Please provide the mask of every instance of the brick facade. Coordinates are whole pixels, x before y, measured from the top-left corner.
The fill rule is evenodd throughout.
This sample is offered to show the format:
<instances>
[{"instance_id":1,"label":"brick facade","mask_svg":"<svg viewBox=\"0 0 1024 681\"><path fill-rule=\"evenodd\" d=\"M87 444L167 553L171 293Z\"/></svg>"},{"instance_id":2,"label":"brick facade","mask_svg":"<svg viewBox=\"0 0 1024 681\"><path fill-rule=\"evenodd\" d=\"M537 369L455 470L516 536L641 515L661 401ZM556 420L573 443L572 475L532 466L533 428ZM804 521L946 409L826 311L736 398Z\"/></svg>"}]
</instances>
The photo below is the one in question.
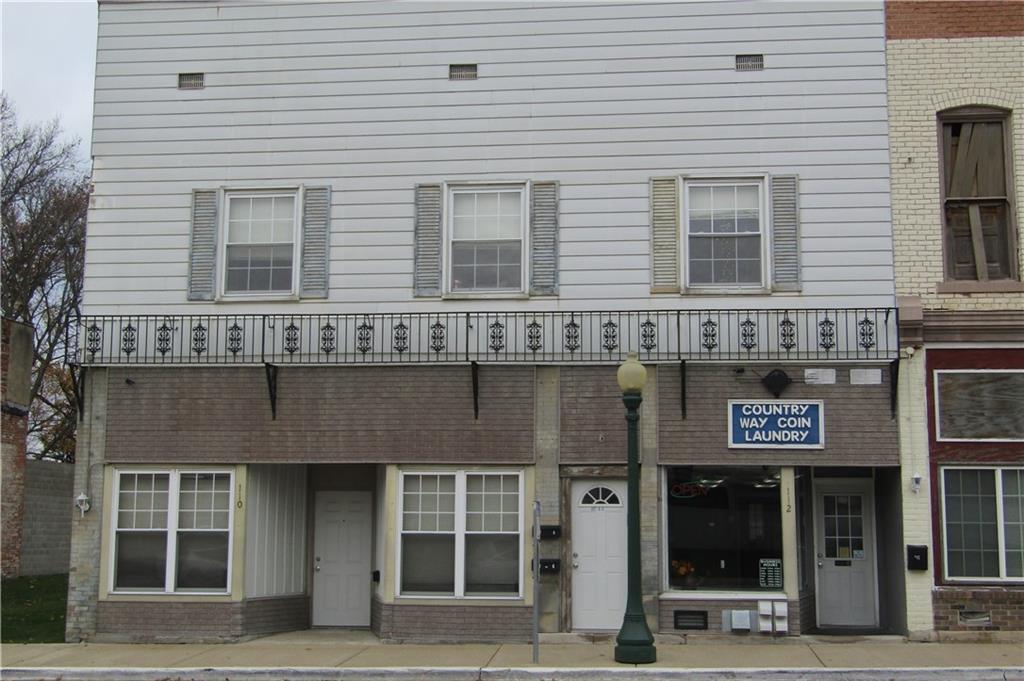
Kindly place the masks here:
<instances>
[{"instance_id":1,"label":"brick facade","mask_svg":"<svg viewBox=\"0 0 1024 681\"><path fill-rule=\"evenodd\" d=\"M897 296L918 296L925 310L940 309L951 311L1021 309L1021 291L957 293L939 293L936 285L945 282L942 208L940 190L939 128L937 115L940 111L961 106L997 107L1011 111L1009 127L1014 177L1007 190L1016 194L1016 214L1012 220L1019 234L1024 218L1024 129L1020 114L1024 107L1024 71L1021 67L1024 37L958 38L939 40L894 40L886 43L890 132L893 248ZM1018 238L1016 260L1018 282L1024 266L1024 239ZM989 3L935 3L919 3L939 7L948 5ZM1007 9L1011 4L1024 10L1023 3L995 3Z\"/></svg>"},{"instance_id":2,"label":"brick facade","mask_svg":"<svg viewBox=\"0 0 1024 681\"><path fill-rule=\"evenodd\" d=\"M660 464L729 465L795 465L882 466L897 465L899 461L897 426L890 409L890 378L888 367L874 367L881 371L882 383L877 385L850 385L848 366L835 367L837 378L834 385L812 385L804 382L804 366L780 366L794 381L779 399L807 399L822 400L824 404L824 450L768 449L729 449L727 445L728 419L728 399L771 399L771 395L760 383L760 377L770 369L761 367L741 370L731 366L704 365L686 366L686 418L681 413L681 379L678 367L665 365L658 368L658 443Z\"/></svg>"},{"instance_id":3,"label":"brick facade","mask_svg":"<svg viewBox=\"0 0 1024 681\"><path fill-rule=\"evenodd\" d=\"M381 640L395 642L414 642L418 641L441 642L451 641L464 642L507 642L511 641L528 642L532 635L532 607L520 605L494 606L388 604L374 598L371 609L371 629Z\"/></svg>"},{"instance_id":4,"label":"brick facade","mask_svg":"<svg viewBox=\"0 0 1024 681\"><path fill-rule=\"evenodd\" d=\"M109 379L109 421L107 431L107 460L118 463L278 463L301 462L346 463L530 463L534 457L534 371L532 367L483 366L479 373L479 419L475 419L470 367L406 367L281 367L277 385L277 419L272 418L266 378L262 368L111 369Z\"/></svg>"},{"instance_id":5,"label":"brick facade","mask_svg":"<svg viewBox=\"0 0 1024 681\"><path fill-rule=\"evenodd\" d=\"M246 635L263 635L272 633L306 629L310 623L310 598L305 595L284 597L260 598L243 601L242 610L243 630Z\"/></svg>"},{"instance_id":6,"label":"brick facade","mask_svg":"<svg viewBox=\"0 0 1024 681\"><path fill-rule=\"evenodd\" d=\"M938 588L934 591L935 629L939 631L1024 631L1024 590L1017 588L989 587L957 587L947 586ZM966 613L976 613L982 617L975 619Z\"/></svg>"},{"instance_id":7,"label":"brick facade","mask_svg":"<svg viewBox=\"0 0 1024 681\"><path fill-rule=\"evenodd\" d=\"M599 366L595 367L563 367L560 372L560 463L571 464L626 463L626 442L625 411L622 400L622 394L617 383L615 366Z\"/></svg>"},{"instance_id":8,"label":"brick facade","mask_svg":"<svg viewBox=\"0 0 1024 681\"><path fill-rule=\"evenodd\" d=\"M659 632L691 635L722 634L723 611L736 610L746 610L755 612L759 609L757 597L747 600L699 600L689 601L674 599L661 599L659 603ZM676 629L674 621L676 611L707 612L707 630ZM788 635L795 636L800 634L800 601L794 600L788 602L788 612L787 616L789 628ZM750 632L727 632L739 635L767 636L757 631L757 617L752 615L752 628Z\"/></svg>"},{"instance_id":9,"label":"brick facade","mask_svg":"<svg viewBox=\"0 0 1024 681\"><path fill-rule=\"evenodd\" d=\"M886 11L886 40L963 38L997 36L1024 36L1024 4L1013 0L917 0L913 1L889 0L885 3Z\"/></svg>"},{"instance_id":10,"label":"brick facade","mask_svg":"<svg viewBox=\"0 0 1024 681\"><path fill-rule=\"evenodd\" d=\"M215 602L188 602L172 601L159 603L159 618L153 615L155 602L121 601L99 601L97 608L97 635L105 640L121 640L135 642L170 642L233 641L246 636L305 629L309 626L310 603L306 595L297 596L253 599L245 601Z\"/></svg>"},{"instance_id":11,"label":"brick facade","mask_svg":"<svg viewBox=\"0 0 1024 681\"><path fill-rule=\"evenodd\" d=\"M25 517L24 521L25 533L22 546L21 575L36 575L66 573L69 568L70 538L73 515L78 513L73 504L74 499L73 488L74 465L32 460L26 462Z\"/></svg>"},{"instance_id":12,"label":"brick facade","mask_svg":"<svg viewBox=\"0 0 1024 681\"><path fill-rule=\"evenodd\" d=\"M0 572L4 578L17 576L20 571L24 533L25 503L26 441L28 422L30 368L32 361L32 328L4 317L0 334L0 428L0 531L1 555Z\"/></svg>"}]
</instances>

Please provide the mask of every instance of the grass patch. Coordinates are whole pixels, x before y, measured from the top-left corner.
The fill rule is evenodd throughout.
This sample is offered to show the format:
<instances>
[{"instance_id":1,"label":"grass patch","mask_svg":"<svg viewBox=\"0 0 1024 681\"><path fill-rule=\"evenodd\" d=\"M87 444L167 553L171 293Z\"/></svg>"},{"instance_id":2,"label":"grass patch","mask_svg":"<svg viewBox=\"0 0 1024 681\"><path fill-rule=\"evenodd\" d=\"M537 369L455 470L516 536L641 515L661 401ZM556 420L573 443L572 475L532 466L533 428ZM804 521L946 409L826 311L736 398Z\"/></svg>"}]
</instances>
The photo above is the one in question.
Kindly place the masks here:
<instances>
[{"instance_id":1,"label":"grass patch","mask_svg":"<svg viewBox=\"0 0 1024 681\"><path fill-rule=\"evenodd\" d=\"M49 643L64 642L68 574L22 577L3 580L0 586L0 640L4 643Z\"/></svg>"}]
</instances>

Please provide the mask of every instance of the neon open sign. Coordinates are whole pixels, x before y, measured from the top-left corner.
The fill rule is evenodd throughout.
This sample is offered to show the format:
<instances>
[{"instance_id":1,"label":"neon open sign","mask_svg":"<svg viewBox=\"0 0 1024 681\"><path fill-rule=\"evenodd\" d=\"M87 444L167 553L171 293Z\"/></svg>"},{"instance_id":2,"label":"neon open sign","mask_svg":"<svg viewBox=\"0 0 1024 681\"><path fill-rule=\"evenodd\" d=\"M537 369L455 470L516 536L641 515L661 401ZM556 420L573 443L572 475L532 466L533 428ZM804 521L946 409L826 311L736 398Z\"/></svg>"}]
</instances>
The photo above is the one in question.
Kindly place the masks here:
<instances>
[{"instance_id":1,"label":"neon open sign","mask_svg":"<svg viewBox=\"0 0 1024 681\"><path fill-rule=\"evenodd\" d=\"M823 404L821 400L798 401L767 400L762 401L729 400L729 448L749 448L822 449L824 445L824 421Z\"/></svg>"}]
</instances>

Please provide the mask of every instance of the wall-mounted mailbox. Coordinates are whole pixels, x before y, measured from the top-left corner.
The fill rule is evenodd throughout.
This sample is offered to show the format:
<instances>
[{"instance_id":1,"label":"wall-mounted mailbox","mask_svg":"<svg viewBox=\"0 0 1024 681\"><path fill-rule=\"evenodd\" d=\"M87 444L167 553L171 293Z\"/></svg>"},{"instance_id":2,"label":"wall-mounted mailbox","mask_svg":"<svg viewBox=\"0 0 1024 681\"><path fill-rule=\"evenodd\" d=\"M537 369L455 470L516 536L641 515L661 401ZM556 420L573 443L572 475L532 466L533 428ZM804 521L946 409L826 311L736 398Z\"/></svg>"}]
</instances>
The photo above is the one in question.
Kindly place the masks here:
<instances>
[{"instance_id":1,"label":"wall-mounted mailbox","mask_svg":"<svg viewBox=\"0 0 1024 681\"><path fill-rule=\"evenodd\" d=\"M376 570L372 571L372 582L375 583L380 583L381 578L381 574L380 570Z\"/></svg>"},{"instance_id":2,"label":"wall-mounted mailbox","mask_svg":"<svg viewBox=\"0 0 1024 681\"><path fill-rule=\"evenodd\" d=\"M539 565L541 574L555 574L560 572L560 559L546 559L542 558Z\"/></svg>"},{"instance_id":3,"label":"wall-mounted mailbox","mask_svg":"<svg viewBox=\"0 0 1024 681\"><path fill-rule=\"evenodd\" d=\"M907 545L907 569L911 571L926 571L928 568L928 545Z\"/></svg>"},{"instance_id":4,"label":"wall-mounted mailbox","mask_svg":"<svg viewBox=\"0 0 1024 681\"><path fill-rule=\"evenodd\" d=\"M540 525L540 539L557 539L561 537L561 529L559 525Z\"/></svg>"}]
</instances>

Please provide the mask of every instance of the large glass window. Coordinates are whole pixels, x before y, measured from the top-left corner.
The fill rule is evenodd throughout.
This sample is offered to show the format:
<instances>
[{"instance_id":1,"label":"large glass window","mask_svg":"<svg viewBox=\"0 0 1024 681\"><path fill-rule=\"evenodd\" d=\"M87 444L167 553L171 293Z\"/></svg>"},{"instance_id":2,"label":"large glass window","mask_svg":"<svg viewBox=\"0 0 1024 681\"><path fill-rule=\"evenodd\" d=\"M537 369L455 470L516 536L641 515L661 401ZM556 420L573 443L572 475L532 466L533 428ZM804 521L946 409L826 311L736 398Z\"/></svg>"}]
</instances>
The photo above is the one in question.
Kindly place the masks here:
<instances>
[{"instance_id":1,"label":"large glass window","mask_svg":"<svg viewBox=\"0 0 1024 681\"><path fill-rule=\"evenodd\" d=\"M947 579L1018 580L1024 578L1024 468L945 468L942 472L945 569Z\"/></svg>"},{"instance_id":2,"label":"large glass window","mask_svg":"<svg viewBox=\"0 0 1024 681\"><path fill-rule=\"evenodd\" d=\"M226 471L206 472L142 471L118 473L115 509L114 567L113 588L121 590L169 592L175 591L224 593L228 590L229 551L230 545L232 474Z\"/></svg>"},{"instance_id":3,"label":"large glass window","mask_svg":"<svg viewBox=\"0 0 1024 681\"><path fill-rule=\"evenodd\" d=\"M524 189L520 187L460 188L450 189L451 214L450 233L450 289L454 292L517 292L523 290L523 247L525 223Z\"/></svg>"},{"instance_id":4,"label":"large glass window","mask_svg":"<svg viewBox=\"0 0 1024 681\"><path fill-rule=\"evenodd\" d=\"M762 183L758 181L736 182L696 182L686 182L685 212L688 286L759 286L763 284L762 254L764 237L762 202Z\"/></svg>"},{"instance_id":5,"label":"large glass window","mask_svg":"<svg viewBox=\"0 0 1024 681\"><path fill-rule=\"evenodd\" d=\"M672 467L667 470L667 514L669 587L675 589L744 590L781 590L782 535L779 490L780 470L775 467L695 467Z\"/></svg>"},{"instance_id":6,"label":"large glass window","mask_svg":"<svg viewBox=\"0 0 1024 681\"><path fill-rule=\"evenodd\" d=\"M226 269L225 293L290 293L293 289L293 266L296 238L296 197L294 193L282 194L227 194Z\"/></svg>"},{"instance_id":7,"label":"large glass window","mask_svg":"<svg viewBox=\"0 0 1024 681\"><path fill-rule=\"evenodd\" d=\"M401 595L464 596L518 596L520 592L521 561L520 556L522 519L521 496L522 477L520 473L486 473L457 471L450 473L402 473L402 515L400 589Z\"/></svg>"}]
</instances>

